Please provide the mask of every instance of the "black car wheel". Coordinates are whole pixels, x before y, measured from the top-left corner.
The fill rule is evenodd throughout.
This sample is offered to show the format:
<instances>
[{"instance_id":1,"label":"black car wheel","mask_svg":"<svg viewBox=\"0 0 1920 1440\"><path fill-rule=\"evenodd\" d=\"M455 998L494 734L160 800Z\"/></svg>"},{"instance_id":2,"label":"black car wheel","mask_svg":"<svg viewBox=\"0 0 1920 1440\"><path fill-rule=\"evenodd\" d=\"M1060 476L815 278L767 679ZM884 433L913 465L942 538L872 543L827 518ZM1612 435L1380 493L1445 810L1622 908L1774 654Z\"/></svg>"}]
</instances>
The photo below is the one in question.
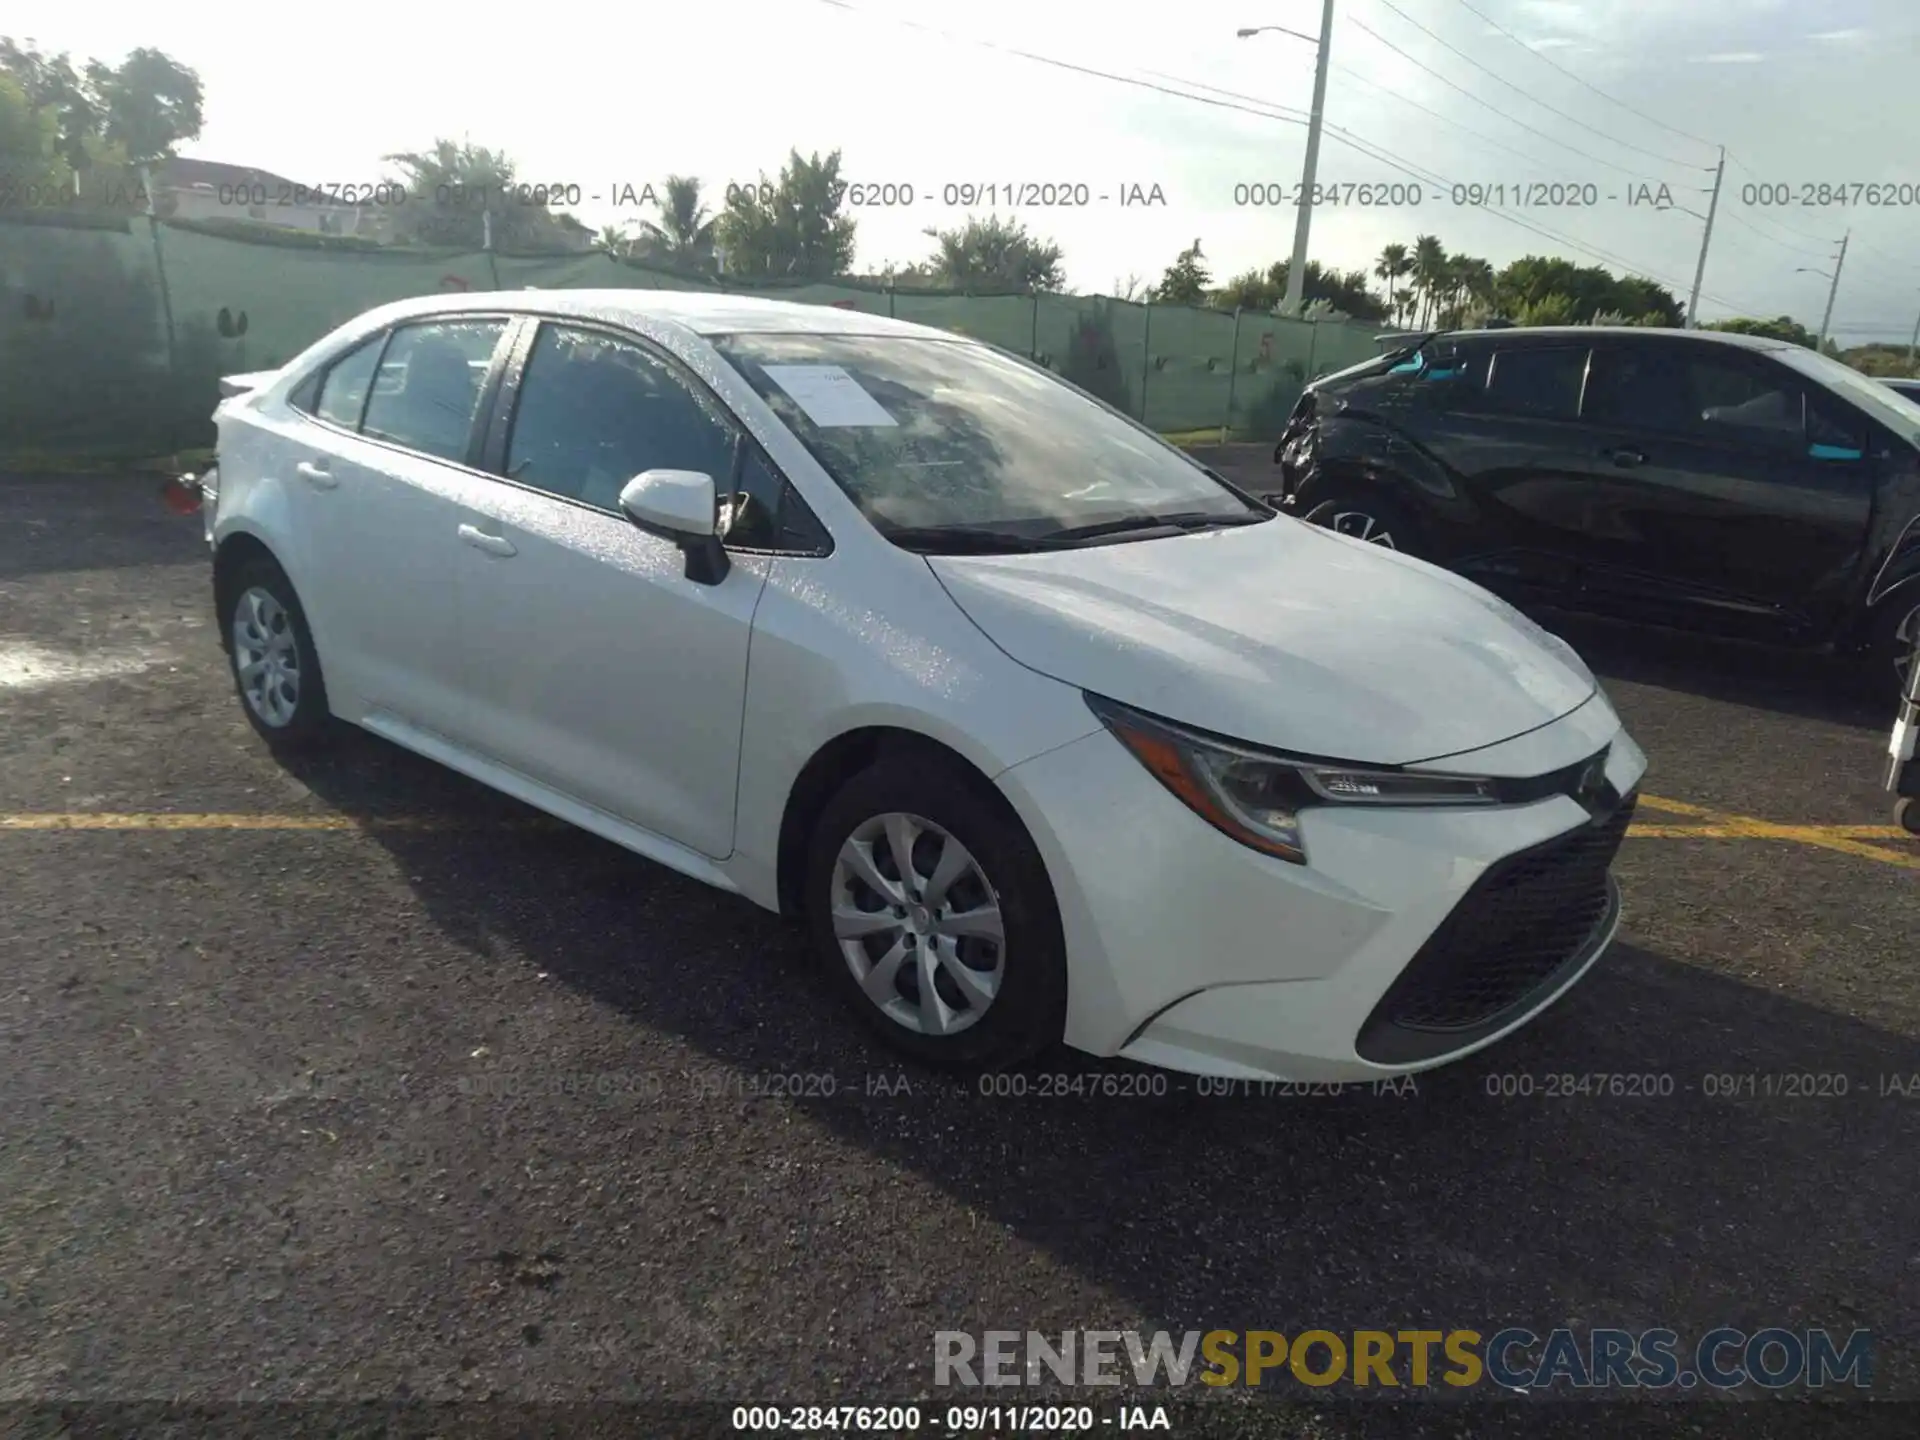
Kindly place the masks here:
<instances>
[{"instance_id":1,"label":"black car wheel","mask_svg":"<svg viewBox=\"0 0 1920 1440\"><path fill-rule=\"evenodd\" d=\"M1417 555L1420 549L1414 522L1406 510L1389 496L1368 488L1354 488L1317 501L1307 515L1308 521L1362 542Z\"/></svg>"},{"instance_id":2,"label":"black car wheel","mask_svg":"<svg viewBox=\"0 0 1920 1440\"><path fill-rule=\"evenodd\" d=\"M1874 638L1869 651L1876 676L1876 686L1891 670L1897 694L1904 695L1916 657L1920 652L1920 594L1906 593L1885 604L1874 628Z\"/></svg>"}]
</instances>

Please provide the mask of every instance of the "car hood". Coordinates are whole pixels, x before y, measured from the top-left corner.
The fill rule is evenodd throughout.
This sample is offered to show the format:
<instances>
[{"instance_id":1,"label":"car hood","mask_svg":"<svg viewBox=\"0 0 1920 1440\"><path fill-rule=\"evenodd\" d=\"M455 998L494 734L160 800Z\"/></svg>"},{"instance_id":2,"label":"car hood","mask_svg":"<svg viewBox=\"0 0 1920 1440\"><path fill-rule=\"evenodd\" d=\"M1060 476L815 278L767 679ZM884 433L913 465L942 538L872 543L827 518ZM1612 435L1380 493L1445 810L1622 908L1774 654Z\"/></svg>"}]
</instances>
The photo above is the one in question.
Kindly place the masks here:
<instances>
[{"instance_id":1,"label":"car hood","mask_svg":"<svg viewBox=\"0 0 1920 1440\"><path fill-rule=\"evenodd\" d=\"M1281 516L1261 524L1150 540L1008 556L928 556L928 563L959 606L996 645L1028 668L1163 717L1243 741L1300 754L1380 764L1414 763L1478 749L1540 727L1582 706L1598 688L1591 673L1568 646L1480 587L1420 561Z\"/></svg>"}]
</instances>

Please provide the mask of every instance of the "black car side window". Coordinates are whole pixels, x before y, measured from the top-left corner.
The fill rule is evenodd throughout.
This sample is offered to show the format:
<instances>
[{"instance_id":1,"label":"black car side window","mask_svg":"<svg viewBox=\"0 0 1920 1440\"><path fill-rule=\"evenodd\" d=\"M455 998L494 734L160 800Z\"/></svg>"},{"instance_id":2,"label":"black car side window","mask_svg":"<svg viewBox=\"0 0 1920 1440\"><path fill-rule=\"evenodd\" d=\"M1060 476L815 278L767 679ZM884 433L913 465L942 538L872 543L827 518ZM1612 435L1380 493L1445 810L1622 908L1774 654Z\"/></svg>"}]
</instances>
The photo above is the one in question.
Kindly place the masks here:
<instances>
[{"instance_id":1,"label":"black car side window","mask_svg":"<svg viewBox=\"0 0 1920 1440\"><path fill-rule=\"evenodd\" d=\"M1691 426L1705 438L1745 445L1792 450L1801 446L1804 434L1804 399L1799 385L1786 375L1775 375L1741 363L1711 358L1693 360L1687 365L1686 388Z\"/></svg>"},{"instance_id":2,"label":"black car side window","mask_svg":"<svg viewBox=\"0 0 1920 1440\"><path fill-rule=\"evenodd\" d=\"M1862 417L1848 412L1838 404L1816 396L1808 400L1806 416L1806 435L1809 457L1818 460L1846 462L1866 459L1871 437L1868 426Z\"/></svg>"},{"instance_id":3,"label":"black car side window","mask_svg":"<svg viewBox=\"0 0 1920 1440\"><path fill-rule=\"evenodd\" d=\"M1574 420L1579 418L1582 393L1588 365L1589 349L1585 345L1499 349L1493 353L1477 408L1487 412L1542 419Z\"/></svg>"},{"instance_id":4,"label":"black car side window","mask_svg":"<svg viewBox=\"0 0 1920 1440\"><path fill-rule=\"evenodd\" d=\"M1665 346L1650 343L1645 345L1618 344L1595 350L1588 378L1582 416L1596 424L1670 432L1684 432L1696 427L1685 390L1686 376L1678 358Z\"/></svg>"}]
</instances>

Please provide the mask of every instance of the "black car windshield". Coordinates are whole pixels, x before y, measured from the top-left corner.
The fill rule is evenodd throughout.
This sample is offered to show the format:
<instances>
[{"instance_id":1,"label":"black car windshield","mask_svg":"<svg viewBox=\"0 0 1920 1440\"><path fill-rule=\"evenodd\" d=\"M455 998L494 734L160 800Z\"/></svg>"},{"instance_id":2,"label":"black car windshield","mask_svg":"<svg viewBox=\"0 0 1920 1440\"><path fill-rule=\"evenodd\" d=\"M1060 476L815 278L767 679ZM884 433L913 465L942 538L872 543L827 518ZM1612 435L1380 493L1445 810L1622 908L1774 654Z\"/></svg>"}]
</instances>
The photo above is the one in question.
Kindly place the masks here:
<instances>
[{"instance_id":1,"label":"black car windshield","mask_svg":"<svg viewBox=\"0 0 1920 1440\"><path fill-rule=\"evenodd\" d=\"M788 426L876 528L913 548L926 548L928 536L996 537L1039 542L1086 529L1118 542L1168 519L1180 528L1245 523L1268 517L1178 450L1038 368L978 344L919 337L779 333L713 337L715 346Z\"/></svg>"}]
</instances>

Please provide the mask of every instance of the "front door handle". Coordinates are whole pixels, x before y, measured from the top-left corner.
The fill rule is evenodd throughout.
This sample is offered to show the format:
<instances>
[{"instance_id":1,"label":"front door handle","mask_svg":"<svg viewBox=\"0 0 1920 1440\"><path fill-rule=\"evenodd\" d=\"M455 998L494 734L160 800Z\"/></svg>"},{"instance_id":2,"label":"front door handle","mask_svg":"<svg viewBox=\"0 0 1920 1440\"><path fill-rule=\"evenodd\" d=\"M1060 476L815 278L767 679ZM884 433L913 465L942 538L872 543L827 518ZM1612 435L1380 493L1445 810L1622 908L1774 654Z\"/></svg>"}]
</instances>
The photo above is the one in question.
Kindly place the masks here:
<instances>
[{"instance_id":1,"label":"front door handle","mask_svg":"<svg viewBox=\"0 0 1920 1440\"><path fill-rule=\"evenodd\" d=\"M458 527L458 535L466 543L489 554L503 557L514 556L517 552L516 548L506 537L489 534L470 524L463 524Z\"/></svg>"},{"instance_id":2,"label":"front door handle","mask_svg":"<svg viewBox=\"0 0 1920 1440\"><path fill-rule=\"evenodd\" d=\"M1647 463L1647 457L1643 451L1627 448L1621 448L1601 452L1615 465L1622 468L1630 468Z\"/></svg>"},{"instance_id":3,"label":"front door handle","mask_svg":"<svg viewBox=\"0 0 1920 1440\"><path fill-rule=\"evenodd\" d=\"M340 481L320 465L313 462L303 461L296 464L296 473L315 487L329 490L337 487Z\"/></svg>"}]
</instances>

